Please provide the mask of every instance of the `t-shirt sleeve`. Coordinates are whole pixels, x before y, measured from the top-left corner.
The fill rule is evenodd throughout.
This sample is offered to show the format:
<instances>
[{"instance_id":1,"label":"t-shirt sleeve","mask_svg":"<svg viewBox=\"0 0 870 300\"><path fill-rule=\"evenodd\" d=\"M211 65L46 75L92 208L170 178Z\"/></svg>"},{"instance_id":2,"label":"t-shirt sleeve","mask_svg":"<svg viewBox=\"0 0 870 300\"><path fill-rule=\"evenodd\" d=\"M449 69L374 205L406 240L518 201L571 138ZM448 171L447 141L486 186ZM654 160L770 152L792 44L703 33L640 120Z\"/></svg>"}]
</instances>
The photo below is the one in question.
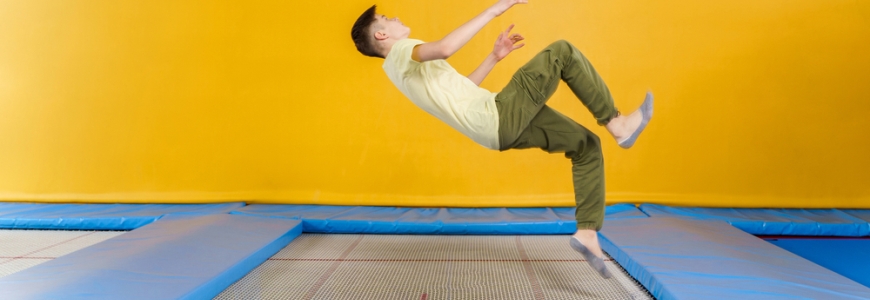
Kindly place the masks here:
<instances>
[{"instance_id":1,"label":"t-shirt sleeve","mask_svg":"<svg viewBox=\"0 0 870 300\"><path fill-rule=\"evenodd\" d=\"M406 72L418 66L420 63L415 61L411 58L414 47L424 43L424 41L412 39L403 39L394 44L387 58L387 65L390 66L391 71L401 74Z\"/></svg>"}]
</instances>

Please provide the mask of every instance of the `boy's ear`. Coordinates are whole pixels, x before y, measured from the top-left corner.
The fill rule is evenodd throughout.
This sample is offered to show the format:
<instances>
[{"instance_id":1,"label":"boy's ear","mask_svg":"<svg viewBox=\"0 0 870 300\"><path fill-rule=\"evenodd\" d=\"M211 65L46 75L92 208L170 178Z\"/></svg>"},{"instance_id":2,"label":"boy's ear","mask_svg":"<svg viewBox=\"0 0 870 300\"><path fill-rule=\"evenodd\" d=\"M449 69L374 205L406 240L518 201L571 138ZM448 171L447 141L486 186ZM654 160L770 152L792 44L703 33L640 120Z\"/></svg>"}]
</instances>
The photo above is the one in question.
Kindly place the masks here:
<instances>
[{"instance_id":1,"label":"boy's ear","mask_svg":"<svg viewBox=\"0 0 870 300\"><path fill-rule=\"evenodd\" d=\"M383 31L379 30L375 32L374 36L376 40L381 41L386 39L389 37L388 34Z\"/></svg>"}]
</instances>

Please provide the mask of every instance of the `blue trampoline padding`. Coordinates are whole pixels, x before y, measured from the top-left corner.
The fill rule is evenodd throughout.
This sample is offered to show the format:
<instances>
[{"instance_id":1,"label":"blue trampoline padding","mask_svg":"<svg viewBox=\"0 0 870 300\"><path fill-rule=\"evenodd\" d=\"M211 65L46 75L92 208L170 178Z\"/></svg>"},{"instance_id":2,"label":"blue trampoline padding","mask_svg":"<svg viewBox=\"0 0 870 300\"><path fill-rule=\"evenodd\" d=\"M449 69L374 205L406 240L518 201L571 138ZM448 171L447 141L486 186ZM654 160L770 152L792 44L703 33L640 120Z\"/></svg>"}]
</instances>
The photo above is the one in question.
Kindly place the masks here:
<instances>
[{"instance_id":1,"label":"blue trampoline padding","mask_svg":"<svg viewBox=\"0 0 870 300\"><path fill-rule=\"evenodd\" d=\"M576 232L576 224L573 207L541 208L424 208L390 207L337 206L301 205L250 205L231 212L235 214L239 214L298 219L303 220L304 232L333 233L416 234L569 234ZM637 214L644 215L634 207L635 212L624 205L612 210L617 217L638 217Z\"/></svg>"},{"instance_id":2,"label":"blue trampoline padding","mask_svg":"<svg viewBox=\"0 0 870 300\"><path fill-rule=\"evenodd\" d=\"M633 204L617 204L606 206L605 215L606 220L618 219L633 218L647 218L648 216L640 210ZM573 215L573 208L572 213Z\"/></svg>"},{"instance_id":3,"label":"blue trampoline padding","mask_svg":"<svg viewBox=\"0 0 870 300\"><path fill-rule=\"evenodd\" d=\"M870 240L864 239L779 239L777 240L767 240L771 243L811 261L870 288L870 252Z\"/></svg>"},{"instance_id":4,"label":"blue trampoline padding","mask_svg":"<svg viewBox=\"0 0 870 300\"><path fill-rule=\"evenodd\" d=\"M0 203L0 229L45 229L68 230L129 230L141 227L154 221L167 214L190 214L195 215L218 214L226 214L235 209L243 207L245 203L197 204L62 204L40 203Z\"/></svg>"},{"instance_id":5,"label":"blue trampoline padding","mask_svg":"<svg viewBox=\"0 0 870 300\"><path fill-rule=\"evenodd\" d=\"M280 250L301 233L301 221L223 214L199 216L167 216L153 223L75 252L22 271L0 278L0 299L211 299Z\"/></svg>"},{"instance_id":6,"label":"blue trampoline padding","mask_svg":"<svg viewBox=\"0 0 870 300\"><path fill-rule=\"evenodd\" d=\"M764 209L742 208L715 208L673 207L650 204L642 204L639 209L651 217L672 217L705 220L719 220L724 221L751 234L762 235L790 235L813 236L870 236L870 226L867 221L845 212L835 209Z\"/></svg>"},{"instance_id":7,"label":"blue trampoline padding","mask_svg":"<svg viewBox=\"0 0 870 300\"><path fill-rule=\"evenodd\" d=\"M691 220L674 218L653 217L612 220L600 231L602 249L606 251L657 298L662 300L677 299L870 299L870 289L836 273L720 221Z\"/></svg>"},{"instance_id":8,"label":"blue trampoline padding","mask_svg":"<svg viewBox=\"0 0 870 300\"><path fill-rule=\"evenodd\" d=\"M302 219L305 232L332 233L423 234L547 234L570 233L576 231L576 224L572 213L568 220L565 213L558 214L551 208L422 208L388 207L335 206L300 205L248 205L231 213Z\"/></svg>"},{"instance_id":9,"label":"blue trampoline padding","mask_svg":"<svg viewBox=\"0 0 870 300\"><path fill-rule=\"evenodd\" d=\"M841 209L839 210L851 216L862 220L866 222L870 223L870 209Z\"/></svg>"}]
</instances>

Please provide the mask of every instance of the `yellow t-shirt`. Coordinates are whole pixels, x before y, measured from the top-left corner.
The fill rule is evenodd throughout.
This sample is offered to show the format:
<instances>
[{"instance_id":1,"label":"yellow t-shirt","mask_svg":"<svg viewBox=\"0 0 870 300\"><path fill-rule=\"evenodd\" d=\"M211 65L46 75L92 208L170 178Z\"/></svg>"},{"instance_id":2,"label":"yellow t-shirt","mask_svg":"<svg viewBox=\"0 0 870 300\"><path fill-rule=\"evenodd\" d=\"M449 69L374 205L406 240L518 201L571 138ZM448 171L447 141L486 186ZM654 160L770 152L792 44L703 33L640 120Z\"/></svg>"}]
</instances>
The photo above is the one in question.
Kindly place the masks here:
<instances>
[{"instance_id":1,"label":"yellow t-shirt","mask_svg":"<svg viewBox=\"0 0 870 300\"><path fill-rule=\"evenodd\" d=\"M444 60L435 60L419 63L411 58L413 47L425 42L413 39L405 39L395 43L385 59L383 67L388 77L402 93L420 108L441 120L483 146L495 150L499 150L498 129L499 118L495 102L495 94L478 86L465 76L461 75Z\"/></svg>"}]
</instances>

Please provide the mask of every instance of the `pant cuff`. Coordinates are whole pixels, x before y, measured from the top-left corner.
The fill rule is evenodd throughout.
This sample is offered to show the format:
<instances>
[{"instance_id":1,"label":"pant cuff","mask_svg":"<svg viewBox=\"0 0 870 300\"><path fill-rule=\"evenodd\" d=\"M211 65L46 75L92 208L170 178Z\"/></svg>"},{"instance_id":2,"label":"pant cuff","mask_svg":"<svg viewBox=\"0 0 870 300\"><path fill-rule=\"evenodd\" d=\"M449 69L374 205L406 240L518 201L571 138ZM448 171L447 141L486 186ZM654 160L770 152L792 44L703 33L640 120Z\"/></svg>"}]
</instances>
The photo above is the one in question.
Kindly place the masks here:
<instances>
[{"instance_id":1,"label":"pant cuff","mask_svg":"<svg viewBox=\"0 0 870 300\"><path fill-rule=\"evenodd\" d=\"M621 113L616 109L613 110L613 111L607 118L601 119L598 120L598 124L601 126L605 126L606 125L613 119L621 115Z\"/></svg>"},{"instance_id":2,"label":"pant cuff","mask_svg":"<svg viewBox=\"0 0 870 300\"><path fill-rule=\"evenodd\" d=\"M577 222L577 229L580 230L584 230L591 229L597 231L601 230L601 224L597 224L596 222Z\"/></svg>"}]
</instances>

